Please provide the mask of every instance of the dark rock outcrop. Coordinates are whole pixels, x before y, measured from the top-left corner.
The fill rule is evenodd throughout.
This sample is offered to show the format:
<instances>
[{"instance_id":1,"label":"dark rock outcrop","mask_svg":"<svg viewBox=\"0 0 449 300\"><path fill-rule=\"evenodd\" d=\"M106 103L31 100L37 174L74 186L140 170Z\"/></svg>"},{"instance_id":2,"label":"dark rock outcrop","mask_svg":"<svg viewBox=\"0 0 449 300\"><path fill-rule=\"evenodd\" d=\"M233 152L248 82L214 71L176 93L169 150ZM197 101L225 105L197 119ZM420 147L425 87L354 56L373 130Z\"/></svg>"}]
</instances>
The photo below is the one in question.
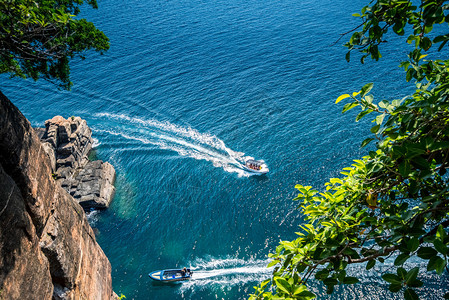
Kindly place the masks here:
<instances>
[{"instance_id":1,"label":"dark rock outcrop","mask_svg":"<svg viewBox=\"0 0 449 300\"><path fill-rule=\"evenodd\" d=\"M62 180L62 187L68 191L85 209L90 208L107 208L115 192L115 187L113 186L115 175L115 171L112 165L107 162L103 162L99 160L89 162L74 178Z\"/></svg>"},{"instance_id":2,"label":"dark rock outcrop","mask_svg":"<svg viewBox=\"0 0 449 300\"><path fill-rule=\"evenodd\" d=\"M0 296L1 300L21 299L111 299L113 295L111 279L111 265L96 240L92 229L89 225L82 207L52 178L52 162L38 136L26 119L14 105L0 92Z\"/></svg>"},{"instance_id":3,"label":"dark rock outcrop","mask_svg":"<svg viewBox=\"0 0 449 300\"><path fill-rule=\"evenodd\" d=\"M86 121L78 117L73 117L65 119L59 115L45 122L45 129L37 127L36 131L40 137L45 151L49 157L53 173L64 189L71 194L86 211L92 208L100 209L108 207L115 193L114 183L115 177L115 170L111 164L99 160L95 161L89 161L88 155L92 148L93 143L91 130L87 125Z\"/></svg>"}]
</instances>

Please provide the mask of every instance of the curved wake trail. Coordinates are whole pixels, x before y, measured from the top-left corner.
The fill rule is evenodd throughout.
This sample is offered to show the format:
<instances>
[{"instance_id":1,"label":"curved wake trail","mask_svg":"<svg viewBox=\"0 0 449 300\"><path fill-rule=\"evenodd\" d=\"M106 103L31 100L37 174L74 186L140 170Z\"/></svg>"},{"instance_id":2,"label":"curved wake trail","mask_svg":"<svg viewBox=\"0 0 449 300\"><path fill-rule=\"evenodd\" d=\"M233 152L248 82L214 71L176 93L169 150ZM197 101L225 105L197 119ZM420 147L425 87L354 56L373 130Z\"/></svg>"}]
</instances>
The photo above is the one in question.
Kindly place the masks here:
<instances>
[{"instance_id":1,"label":"curved wake trail","mask_svg":"<svg viewBox=\"0 0 449 300\"><path fill-rule=\"evenodd\" d=\"M243 153L234 151L226 146L225 143L214 135L199 132L193 128L180 126L167 122L162 122L155 120L146 120L128 116L123 114L98 113L94 116L100 119L106 119L106 122L102 122L97 125L101 128L95 128L95 131L121 137L127 140L156 146L161 149L175 151L180 155L193 158L199 160L204 160L212 162L215 167L222 167L225 171L237 173L241 177L249 177L253 174L242 169L242 165L246 159L253 159Z\"/></svg>"},{"instance_id":2,"label":"curved wake trail","mask_svg":"<svg viewBox=\"0 0 449 300\"><path fill-rule=\"evenodd\" d=\"M205 288L216 287L220 288L233 286L253 282L259 282L268 278L269 278L272 272L272 268L266 268L270 260L253 260L247 261L240 259L212 259L207 262L203 260L198 260L192 264L193 275L191 280L183 282L180 291L183 292Z\"/></svg>"}]
</instances>

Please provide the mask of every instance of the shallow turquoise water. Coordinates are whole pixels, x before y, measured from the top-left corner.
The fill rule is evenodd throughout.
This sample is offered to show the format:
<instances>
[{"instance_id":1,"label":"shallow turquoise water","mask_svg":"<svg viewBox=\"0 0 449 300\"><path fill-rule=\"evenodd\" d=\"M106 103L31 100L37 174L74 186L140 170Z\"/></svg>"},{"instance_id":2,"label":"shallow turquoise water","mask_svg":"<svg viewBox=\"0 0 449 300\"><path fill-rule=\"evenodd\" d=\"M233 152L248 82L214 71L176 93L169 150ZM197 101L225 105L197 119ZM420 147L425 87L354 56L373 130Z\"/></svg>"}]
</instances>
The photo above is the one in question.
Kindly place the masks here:
<instances>
[{"instance_id":1,"label":"shallow turquoise water","mask_svg":"<svg viewBox=\"0 0 449 300\"><path fill-rule=\"evenodd\" d=\"M357 59L348 64L344 59L345 49L339 45L330 46L341 34L358 24L352 16L366 1L329 0L317 1L235 1L120 1L99 1L99 11L89 10L84 14L111 38L111 49L105 56L89 55L87 60L73 62L72 76L75 86L71 92L57 91L49 84L0 78L1 89L22 111L34 126L42 126L45 120L59 114L64 116L79 115L87 120L97 141L96 156L113 164L117 171L117 194L109 210L90 215L91 222L98 230L98 240L113 265L113 289L131 299L244 299L256 283L271 274L266 268L268 252L273 251L280 239L293 239L302 219L291 200L296 194L294 187L297 183L322 187L327 178L338 175L339 170L364 153L358 146L369 132L369 121L353 123L354 114L340 114L342 106L333 103L341 93L357 91L367 82L375 82L374 94L379 97L387 96L402 97L414 89L403 84L403 74L397 66L406 51L396 49L400 43L393 37L386 45L382 62L360 65ZM337 289L333 299L383 299L401 297L389 293L375 272L365 273L362 267L352 270L362 274L362 285ZM167 286L154 284L147 275L150 271L190 265L195 271L195 281ZM271 171L267 176L250 176L239 168L239 161L248 156L265 160ZM430 275L427 286L420 293L430 299L438 299L448 282L447 276L438 282ZM317 285L314 290L323 298L326 292Z\"/></svg>"}]
</instances>

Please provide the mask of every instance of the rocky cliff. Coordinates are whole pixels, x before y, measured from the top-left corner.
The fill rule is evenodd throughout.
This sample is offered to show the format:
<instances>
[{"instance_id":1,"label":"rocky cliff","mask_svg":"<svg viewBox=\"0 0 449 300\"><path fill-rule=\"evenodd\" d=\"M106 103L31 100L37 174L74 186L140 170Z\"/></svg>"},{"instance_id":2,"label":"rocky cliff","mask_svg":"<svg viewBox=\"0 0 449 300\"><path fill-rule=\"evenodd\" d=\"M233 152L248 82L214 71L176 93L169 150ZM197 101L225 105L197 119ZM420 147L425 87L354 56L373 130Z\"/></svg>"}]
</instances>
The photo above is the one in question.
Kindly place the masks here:
<instances>
[{"instance_id":1,"label":"rocky cliff","mask_svg":"<svg viewBox=\"0 0 449 300\"><path fill-rule=\"evenodd\" d=\"M14 105L0 92L0 299L110 299L113 294L111 280L111 266L107 258L97 243L93 232L87 221L83 210L52 176L52 164L37 135L26 119Z\"/></svg>"}]
</instances>

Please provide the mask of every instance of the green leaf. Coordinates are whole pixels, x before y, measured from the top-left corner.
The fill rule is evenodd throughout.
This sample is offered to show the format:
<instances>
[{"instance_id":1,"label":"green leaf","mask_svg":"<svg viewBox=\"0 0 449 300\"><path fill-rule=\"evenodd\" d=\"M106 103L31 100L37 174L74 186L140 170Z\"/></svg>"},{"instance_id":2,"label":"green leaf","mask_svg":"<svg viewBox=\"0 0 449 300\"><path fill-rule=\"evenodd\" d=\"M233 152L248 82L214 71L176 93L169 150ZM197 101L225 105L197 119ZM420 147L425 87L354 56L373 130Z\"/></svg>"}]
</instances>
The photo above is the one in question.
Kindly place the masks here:
<instances>
[{"instance_id":1,"label":"green leaf","mask_svg":"<svg viewBox=\"0 0 449 300\"><path fill-rule=\"evenodd\" d=\"M445 260L443 259L439 260L437 260L437 264L435 269L437 274L439 275L443 275L442 274L447 264Z\"/></svg>"},{"instance_id":2,"label":"green leaf","mask_svg":"<svg viewBox=\"0 0 449 300\"><path fill-rule=\"evenodd\" d=\"M422 258L423 259L429 259L437 255L437 251L434 249L430 247L421 247L418 251L417 253L418 257Z\"/></svg>"},{"instance_id":3,"label":"green leaf","mask_svg":"<svg viewBox=\"0 0 449 300\"><path fill-rule=\"evenodd\" d=\"M387 100L381 100L383 101L379 102L378 106L383 109L386 109L388 107L389 103Z\"/></svg>"},{"instance_id":4,"label":"green leaf","mask_svg":"<svg viewBox=\"0 0 449 300\"><path fill-rule=\"evenodd\" d=\"M292 293L291 292L291 287L289 283L284 278L280 277L276 278L275 277L276 286L288 294Z\"/></svg>"},{"instance_id":5,"label":"green leaf","mask_svg":"<svg viewBox=\"0 0 449 300\"><path fill-rule=\"evenodd\" d=\"M360 258L360 257L357 251L353 249L348 247L349 248L347 248L342 252L347 255L348 255L352 258L355 259L353 258L357 259Z\"/></svg>"},{"instance_id":6,"label":"green leaf","mask_svg":"<svg viewBox=\"0 0 449 300\"><path fill-rule=\"evenodd\" d=\"M435 256L431 258L430 258L427 265L427 271L437 270L436 269L445 261L439 256Z\"/></svg>"},{"instance_id":7,"label":"green leaf","mask_svg":"<svg viewBox=\"0 0 449 300\"><path fill-rule=\"evenodd\" d=\"M427 51L432 45L432 44L431 40L427 37L423 37L421 40L420 45L423 49Z\"/></svg>"},{"instance_id":8,"label":"green leaf","mask_svg":"<svg viewBox=\"0 0 449 300\"><path fill-rule=\"evenodd\" d=\"M443 43L442 42L438 48L438 51L442 51L440 50L447 44L448 40L445 40Z\"/></svg>"},{"instance_id":9,"label":"green leaf","mask_svg":"<svg viewBox=\"0 0 449 300\"><path fill-rule=\"evenodd\" d=\"M349 97L351 96L348 94L342 94L344 95L340 95L335 102L336 104L340 102L340 101Z\"/></svg>"},{"instance_id":10,"label":"green leaf","mask_svg":"<svg viewBox=\"0 0 449 300\"><path fill-rule=\"evenodd\" d=\"M325 269L323 269L319 271L315 274L315 278L319 280L323 280L326 279L329 275L329 270Z\"/></svg>"},{"instance_id":11,"label":"green leaf","mask_svg":"<svg viewBox=\"0 0 449 300\"><path fill-rule=\"evenodd\" d=\"M408 284L416 280L419 271L419 267L416 267L407 272L407 275L405 276L405 280L407 284Z\"/></svg>"},{"instance_id":12,"label":"green leaf","mask_svg":"<svg viewBox=\"0 0 449 300\"><path fill-rule=\"evenodd\" d=\"M279 261L278 260L274 260L272 261L268 264L267 268L269 268L279 263Z\"/></svg>"},{"instance_id":13,"label":"green leaf","mask_svg":"<svg viewBox=\"0 0 449 300\"><path fill-rule=\"evenodd\" d=\"M295 287L294 290L293 294L296 295L308 289L307 288L305 285L299 285Z\"/></svg>"},{"instance_id":14,"label":"green leaf","mask_svg":"<svg viewBox=\"0 0 449 300\"><path fill-rule=\"evenodd\" d=\"M411 167L410 163L407 160L403 160L399 165L399 173L404 177L408 177L411 171Z\"/></svg>"},{"instance_id":15,"label":"green leaf","mask_svg":"<svg viewBox=\"0 0 449 300\"><path fill-rule=\"evenodd\" d=\"M383 275L382 274L382 278L386 281L390 283L400 283L403 281L395 274L388 273Z\"/></svg>"},{"instance_id":16,"label":"green leaf","mask_svg":"<svg viewBox=\"0 0 449 300\"><path fill-rule=\"evenodd\" d=\"M315 294L311 292L306 290L307 291L303 291L298 294L297 295L298 299L306 300L311 299L317 298Z\"/></svg>"},{"instance_id":17,"label":"green leaf","mask_svg":"<svg viewBox=\"0 0 449 300\"><path fill-rule=\"evenodd\" d=\"M443 141L445 142L436 142L431 144L428 150L435 151L445 150L449 148L449 142L447 141Z\"/></svg>"},{"instance_id":18,"label":"green leaf","mask_svg":"<svg viewBox=\"0 0 449 300\"><path fill-rule=\"evenodd\" d=\"M356 122L357 122L366 115L372 112L371 110L365 110L363 111L362 111L358 114L356 118Z\"/></svg>"},{"instance_id":19,"label":"green leaf","mask_svg":"<svg viewBox=\"0 0 449 300\"><path fill-rule=\"evenodd\" d=\"M346 113L345 112L350 110L355 107L359 105L360 104L356 101L355 101L351 103L347 103L343 108L342 113Z\"/></svg>"},{"instance_id":20,"label":"green leaf","mask_svg":"<svg viewBox=\"0 0 449 300\"><path fill-rule=\"evenodd\" d=\"M394 293L398 292L402 287L402 284L400 283L393 283L389 285L389 290Z\"/></svg>"},{"instance_id":21,"label":"green leaf","mask_svg":"<svg viewBox=\"0 0 449 300\"><path fill-rule=\"evenodd\" d=\"M411 68L407 70L406 75L406 81L408 82L413 78L416 73L416 71L412 68Z\"/></svg>"},{"instance_id":22,"label":"green leaf","mask_svg":"<svg viewBox=\"0 0 449 300\"><path fill-rule=\"evenodd\" d=\"M447 255L448 251L448 247L439 239L435 239L433 243L435 247L436 250L440 253L444 255Z\"/></svg>"},{"instance_id":23,"label":"green leaf","mask_svg":"<svg viewBox=\"0 0 449 300\"><path fill-rule=\"evenodd\" d=\"M444 241L447 235L446 234L442 225L440 224L437 230L436 237L442 241Z\"/></svg>"},{"instance_id":24,"label":"green leaf","mask_svg":"<svg viewBox=\"0 0 449 300\"><path fill-rule=\"evenodd\" d=\"M346 277L343 279L343 283L346 284L355 284L360 282L358 278L354 277Z\"/></svg>"},{"instance_id":25,"label":"green leaf","mask_svg":"<svg viewBox=\"0 0 449 300\"><path fill-rule=\"evenodd\" d=\"M423 286L423 282L419 280L415 280L413 281L408 284L406 284L410 287L419 287Z\"/></svg>"},{"instance_id":26,"label":"green leaf","mask_svg":"<svg viewBox=\"0 0 449 300\"><path fill-rule=\"evenodd\" d=\"M369 83L365 85L364 85L361 90L360 93L361 97L363 97L372 89L374 84L373 83Z\"/></svg>"},{"instance_id":27,"label":"green leaf","mask_svg":"<svg viewBox=\"0 0 449 300\"><path fill-rule=\"evenodd\" d=\"M449 34L445 34L447 35L442 35L435 37L433 41L434 43L438 43L440 42L449 40Z\"/></svg>"},{"instance_id":28,"label":"green leaf","mask_svg":"<svg viewBox=\"0 0 449 300\"><path fill-rule=\"evenodd\" d=\"M406 300L419 300L419 298L415 291L411 289L407 289L404 293L404 296Z\"/></svg>"},{"instance_id":29,"label":"green leaf","mask_svg":"<svg viewBox=\"0 0 449 300\"><path fill-rule=\"evenodd\" d=\"M369 260L366 266L366 270L368 270L374 267L376 262L376 260L372 259L374 260Z\"/></svg>"},{"instance_id":30,"label":"green leaf","mask_svg":"<svg viewBox=\"0 0 449 300\"><path fill-rule=\"evenodd\" d=\"M333 286L338 284L338 281L336 279L332 278L328 278L324 280L323 283L328 286Z\"/></svg>"},{"instance_id":31,"label":"green leaf","mask_svg":"<svg viewBox=\"0 0 449 300\"><path fill-rule=\"evenodd\" d=\"M373 95L367 95L362 99L365 101L367 102L365 103L371 104L373 103L374 97Z\"/></svg>"},{"instance_id":32,"label":"green leaf","mask_svg":"<svg viewBox=\"0 0 449 300\"><path fill-rule=\"evenodd\" d=\"M395 260L394 263L394 265L398 266L403 264L408 258L410 258L409 254L403 253L399 255L398 256Z\"/></svg>"},{"instance_id":33,"label":"green leaf","mask_svg":"<svg viewBox=\"0 0 449 300\"><path fill-rule=\"evenodd\" d=\"M397 269L397 273L398 275L401 279L405 279L406 275L407 275L407 271L402 267L400 267Z\"/></svg>"},{"instance_id":34,"label":"green leaf","mask_svg":"<svg viewBox=\"0 0 449 300\"><path fill-rule=\"evenodd\" d=\"M414 238L410 239L407 243L407 249L411 252L413 252L417 250L419 246L419 239L417 238Z\"/></svg>"},{"instance_id":35,"label":"green leaf","mask_svg":"<svg viewBox=\"0 0 449 300\"><path fill-rule=\"evenodd\" d=\"M385 115L386 114L381 114L383 115L378 115L376 118L376 124L381 125L384 119Z\"/></svg>"},{"instance_id":36,"label":"green leaf","mask_svg":"<svg viewBox=\"0 0 449 300\"><path fill-rule=\"evenodd\" d=\"M260 285L260 286L262 289L266 287L271 280L269 279L262 281Z\"/></svg>"},{"instance_id":37,"label":"green leaf","mask_svg":"<svg viewBox=\"0 0 449 300\"><path fill-rule=\"evenodd\" d=\"M380 127L380 125L377 125L373 126L370 130L371 132L375 134L379 131Z\"/></svg>"},{"instance_id":38,"label":"green leaf","mask_svg":"<svg viewBox=\"0 0 449 300\"><path fill-rule=\"evenodd\" d=\"M366 146L372 141L375 139L373 138L368 138L366 139L362 142L361 147L362 148Z\"/></svg>"}]
</instances>

